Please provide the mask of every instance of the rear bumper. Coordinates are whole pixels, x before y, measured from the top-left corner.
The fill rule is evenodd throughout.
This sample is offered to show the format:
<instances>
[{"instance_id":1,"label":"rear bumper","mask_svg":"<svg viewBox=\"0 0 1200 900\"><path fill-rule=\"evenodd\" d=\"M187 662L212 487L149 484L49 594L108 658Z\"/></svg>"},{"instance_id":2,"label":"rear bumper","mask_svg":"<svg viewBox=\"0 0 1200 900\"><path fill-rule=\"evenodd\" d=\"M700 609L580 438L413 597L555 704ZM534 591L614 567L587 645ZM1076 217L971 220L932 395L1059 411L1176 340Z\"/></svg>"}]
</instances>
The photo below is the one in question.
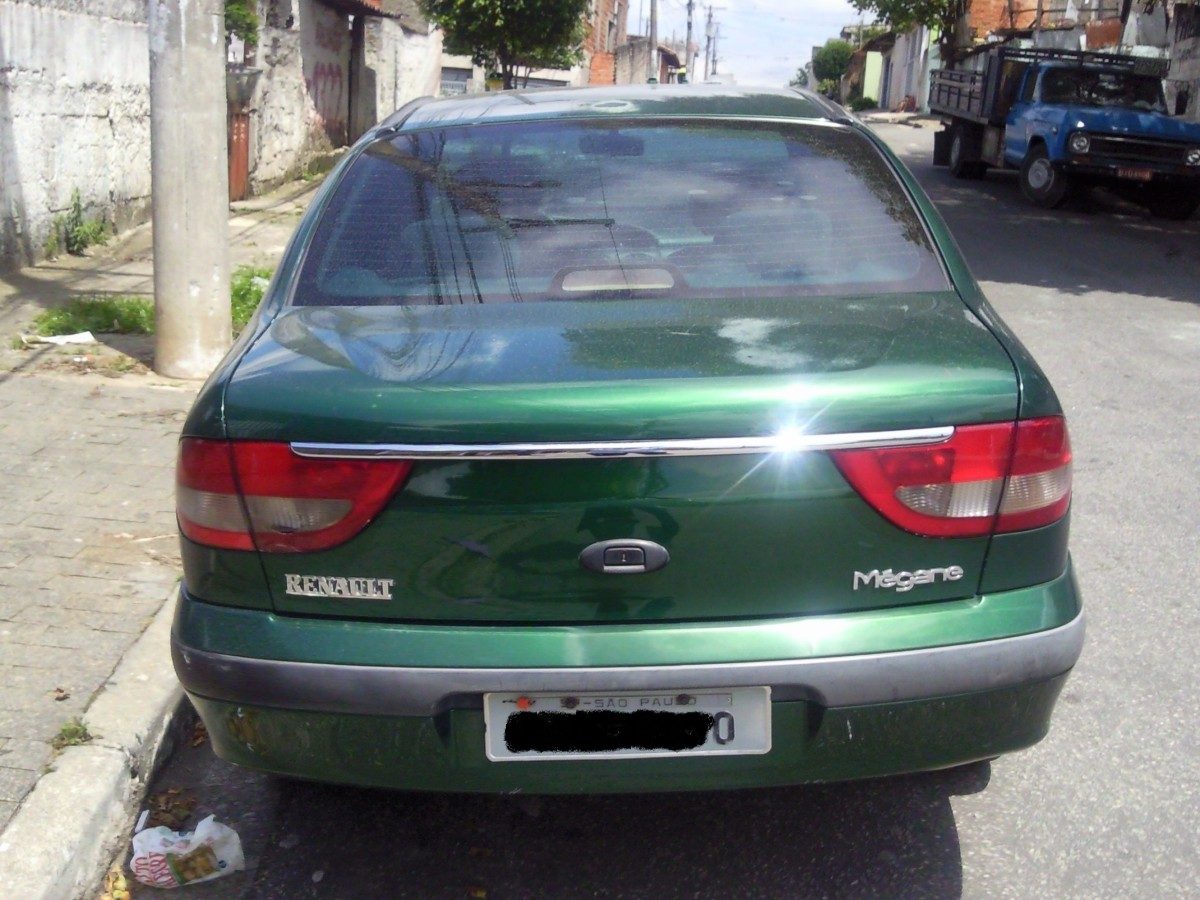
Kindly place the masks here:
<instances>
[{"instance_id":1,"label":"rear bumper","mask_svg":"<svg viewBox=\"0 0 1200 900\"><path fill-rule=\"evenodd\" d=\"M812 658L711 664L602 667L512 668L369 666L252 658L209 652L190 647L172 635L172 651L176 672L188 693L231 703L272 708L376 716L429 717L454 708L478 708L483 693L508 691L533 692L645 691L768 685L776 701L805 700L827 708L917 700L998 689L1049 679L1070 670L1083 650L1084 617L1081 611L1069 623L1042 631L987 641L901 651Z\"/></svg>"},{"instance_id":2,"label":"rear bumper","mask_svg":"<svg viewBox=\"0 0 1200 900\"><path fill-rule=\"evenodd\" d=\"M802 619L725 623L529 628L427 626L323 620L214 606L181 594L172 640L176 671L204 720L218 756L245 766L315 780L413 790L566 793L719 789L832 781L945 768L1031 746L1045 735L1058 694L1082 649L1084 622L1070 568L1049 584L965 600ZM772 749L764 755L506 763L486 759L482 694L491 691L618 691L741 686L772 686Z\"/></svg>"},{"instance_id":3,"label":"rear bumper","mask_svg":"<svg viewBox=\"0 0 1200 900\"><path fill-rule=\"evenodd\" d=\"M485 755L485 721L481 710L453 709L430 718L350 715L253 707L192 696L219 757L250 768L319 781L406 790L501 793L606 793L716 790L839 781L940 769L991 758L1036 744L1048 731L1053 707L1068 675L1013 687L925 700L830 708L800 701L772 702L772 749L763 755L631 759L492 762Z\"/></svg>"}]
</instances>

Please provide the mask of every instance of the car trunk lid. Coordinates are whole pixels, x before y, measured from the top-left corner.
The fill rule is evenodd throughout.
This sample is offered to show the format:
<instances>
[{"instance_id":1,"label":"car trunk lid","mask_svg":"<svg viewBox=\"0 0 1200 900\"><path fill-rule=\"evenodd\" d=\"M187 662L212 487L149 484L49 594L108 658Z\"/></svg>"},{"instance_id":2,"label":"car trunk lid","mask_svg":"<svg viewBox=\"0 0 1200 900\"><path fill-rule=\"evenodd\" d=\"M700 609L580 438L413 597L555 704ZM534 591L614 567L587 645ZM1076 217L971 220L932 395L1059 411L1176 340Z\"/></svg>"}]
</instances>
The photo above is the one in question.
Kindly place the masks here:
<instances>
[{"instance_id":1,"label":"car trunk lid","mask_svg":"<svg viewBox=\"0 0 1200 900\"><path fill-rule=\"evenodd\" d=\"M667 300L449 306L300 308L282 313L247 354L228 387L224 409L230 438L388 451L441 449L440 458L416 460L404 486L363 531L341 545L315 553L261 553L277 609L288 613L427 621L585 622L807 615L973 595L988 538L930 539L890 525L850 487L826 453L787 453L788 436L861 434L1011 420L1017 409L1016 375L1004 349L952 292L869 297L680 302ZM750 438L770 442L777 452L551 458L540 452L501 459L467 457L482 446L688 442ZM580 553L599 541L650 541L668 551L669 563L645 574L603 574L581 566ZM367 597L339 596L338 578L388 585ZM896 584L870 574L935 570L942 573L928 582Z\"/></svg>"}]
</instances>

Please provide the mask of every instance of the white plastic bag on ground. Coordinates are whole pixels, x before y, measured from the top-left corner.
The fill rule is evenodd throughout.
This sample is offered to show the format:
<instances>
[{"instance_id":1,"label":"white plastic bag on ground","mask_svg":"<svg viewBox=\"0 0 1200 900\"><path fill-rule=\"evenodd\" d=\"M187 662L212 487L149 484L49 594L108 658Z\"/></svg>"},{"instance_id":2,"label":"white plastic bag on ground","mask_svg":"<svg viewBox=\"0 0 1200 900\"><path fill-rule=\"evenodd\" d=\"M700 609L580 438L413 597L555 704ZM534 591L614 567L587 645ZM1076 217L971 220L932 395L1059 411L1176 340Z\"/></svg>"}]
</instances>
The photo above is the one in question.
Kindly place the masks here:
<instances>
[{"instance_id":1,"label":"white plastic bag on ground","mask_svg":"<svg viewBox=\"0 0 1200 900\"><path fill-rule=\"evenodd\" d=\"M37 344L69 345L80 344L93 344L98 342L90 331L86 331L68 335L46 336L20 334L21 341L26 345Z\"/></svg>"},{"instance_id":2,"label":"white plastic bag on ground","mask_svg":"<svg viewBox=\"0 0 1200 900\"><path fill-rule=\"evenodd\" d=\"M194 831L180 833L163 826L137 831L132 840L133 854L130 867L138 881L148 886L168 888L210 880L245 869L245 861L239 836L234 830L215 821L215 817L210 815L199 823Z\"/></svg>"}]
</instances>

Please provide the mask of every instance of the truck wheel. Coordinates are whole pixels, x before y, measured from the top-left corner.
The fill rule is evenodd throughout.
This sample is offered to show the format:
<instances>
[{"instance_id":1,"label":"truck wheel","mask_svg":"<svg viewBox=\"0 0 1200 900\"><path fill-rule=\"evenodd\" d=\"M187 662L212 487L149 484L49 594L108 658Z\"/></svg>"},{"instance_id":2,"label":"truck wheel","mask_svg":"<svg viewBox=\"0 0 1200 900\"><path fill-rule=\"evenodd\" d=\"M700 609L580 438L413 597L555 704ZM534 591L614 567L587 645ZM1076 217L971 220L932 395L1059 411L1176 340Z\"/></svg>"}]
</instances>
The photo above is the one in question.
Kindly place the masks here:
<instances>
[{"instance_id":1,"label":"truck wheel","mask_svg":"<svg viewBox=\"0 0 1200 900\"><path fill-rule=\"evenodd\" d=\"M1029 150L1021 166L1019 180L1022 193L1031 203L1041 208L1052 209L1060 205L1067 195L1070 185L1068 175L1054 168L1043 145L1039 144Z\"/></svg>"},{"instance_id":2,"label":"truck wheel","mask_svg":"<svg viewBox=\"0 0 1200 900\"><path fill-rule=\"evenodd\" d=\"M964 125L956 125L952 132L949 153L949 168L952 175L960 179L981 179L986 175L987 165L976 158L975 147L977 142L972 140L973 136Z\"/></svg>"},{"instance_id":3,"label":"truck wheel","mask_svg":"<svg viewBox=\"0 0 1200 900\"><path fill-rule=\"evenodd\" d=\"M1200 205L1200 192L1183 188L1176 187L1156 190L1148 199L1146 205L1153 216L1166 219L1180 221L1190 219Z\"/></svg>"}]
</instances>

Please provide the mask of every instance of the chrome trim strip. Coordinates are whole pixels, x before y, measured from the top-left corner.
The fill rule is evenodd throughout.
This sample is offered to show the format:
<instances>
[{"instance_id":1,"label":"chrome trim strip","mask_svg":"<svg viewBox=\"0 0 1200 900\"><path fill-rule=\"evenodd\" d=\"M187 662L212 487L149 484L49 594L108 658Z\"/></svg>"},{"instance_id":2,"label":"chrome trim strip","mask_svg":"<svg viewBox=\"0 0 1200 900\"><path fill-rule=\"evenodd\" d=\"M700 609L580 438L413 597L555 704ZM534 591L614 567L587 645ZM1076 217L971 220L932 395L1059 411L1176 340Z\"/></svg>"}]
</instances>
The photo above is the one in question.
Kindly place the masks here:
<instances>
[{"instance_id":1,"label":"chrome trim strip","mask_svg":"<svg viewBox=\"0 0 1200 900\"><path fill-rule=\"evenodd\" d=\"M781 434L749 437L581 442L544 442L480 444L352 444L309 442L292 442L291 449L299 456L313 458L398 458L428 460L485 459L501 460L731 455L875 448L939 443L949 439L955 431L952 426L876 432L825 434Z\"/></svg>"},{"instance_id":2,"label":"chrome trim strip","mask_svg":"<svg viewBox=\"0 0 1200 900\"><path fill-rule=\"evenodd\" d=\"M186 691L206 698L245 705L346 714L431 716L451 708L477 708L483 692L558 692L668 690L769 685L774 700L807 700L830 708L915 700L1016 686L1058 676L1071 669L1081 654L1086 627L1082 612L1068 624L1047 630L1000 639L922 649L849 656L722 664L631 667L530 668L426 668L346 665L261 659L218 654L186 647L172 634L172 655L176 672Z\"/></svg>"}]
</instances>

